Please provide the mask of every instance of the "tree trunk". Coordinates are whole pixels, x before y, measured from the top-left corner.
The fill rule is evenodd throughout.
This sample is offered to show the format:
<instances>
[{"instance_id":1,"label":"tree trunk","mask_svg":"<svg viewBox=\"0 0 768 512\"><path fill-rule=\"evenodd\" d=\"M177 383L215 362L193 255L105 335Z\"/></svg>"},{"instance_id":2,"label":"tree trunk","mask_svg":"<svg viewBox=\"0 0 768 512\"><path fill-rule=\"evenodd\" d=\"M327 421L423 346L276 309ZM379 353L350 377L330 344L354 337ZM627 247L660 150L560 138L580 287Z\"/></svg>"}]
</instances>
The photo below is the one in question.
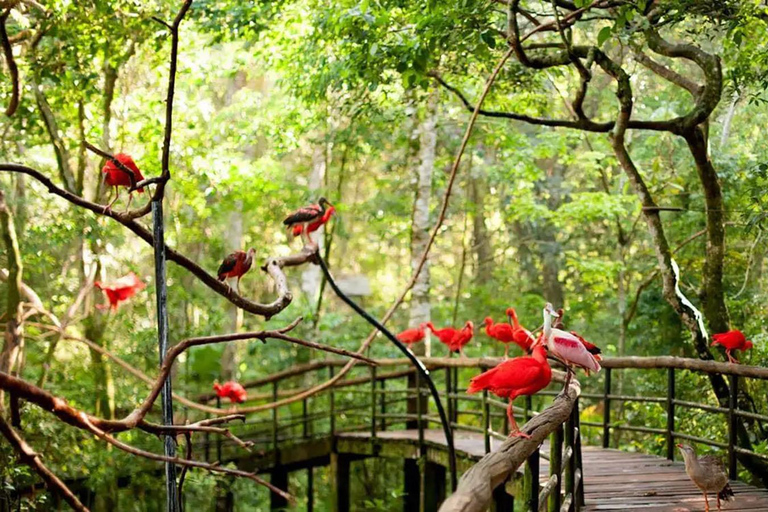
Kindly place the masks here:
<instances>
[{"instance_id":1,"label":"tree trunk","mask_svg":"<svg viewBox=\"0 0 768 512\"><path fill-rule=\"evenodd\" d=\"M430 238L430 205L432 178L435 163L437 143L437 111L439 99L438 89L433 88L429 94L423 119L418 127L419 145L416 190L413 211L411 239L411 266L412 272L416 271ZM421 323L430 321L430 278L429 261L426 261L419 274L412 290L409 319L409 327L416 327ZM414 350L421 354L430 355L430 337L428 332L424 342L415 346Z\"/></svg>"},{"instance_id":2,"label":"tree trunk","mask_svg":"<svg viewBox=\"0 0 768 512\"><path fill-rule=\"evenodd\" d=\"M475 279L478 284L486 284L491 282L494 265L492 244L485 221L485 211L484 207L488 186L482 171L475 166L469 176L469 194L473 209L473 246L477 260ZM483 160L486 168L495 162L495 156L490 149L486 148Z\"/></svg>"},{"instance_id":3,"label":"tree trunk","mask_svg":"<svg viewBox=\"0 0 768 512\"><path fill-rule=\"evenodd\" d=\"M4 248L7 254L9 275L7 280L6 323L3 348L0 354L0 371L7 373L12 372L17 369L23 352L24 342L22 327L21 290L22 283L23 265L12 214L5 201L5 193L0 189L0 231L2 235ZM2 408L2 394L0 394L0 408Z\"/></svg>"},{"instance_id":4,"label":"tree trunk","mask_svg":"<svg viewBox=\"0 0 768 512\"><path fill-rule=\"evenodd\" d=\"M227 253L237 250L248 250L242 246L243 242L243 226L242 201L236 200L234 206L234 210L230 213L226 237L228 246ZM220 375L222 380L226 381L235 379L238 365L238 354L237 352L239 344L235 343L229 343L224 345L221 358L221 364ZM232 304L228 304L229 328L229 332L238 332L242 326L243 320L243 313L241 309Z\"/></svg>"},{"instance_id":5,"label":"tree trunk","mask_svg":"<svg viewBox=\"0 0 768 512\"><path fill-rule=\"evenodd\" d=\"M316 201L318 193L322 188L326 172L327 143L324 141L314 147L312 158L312 164L308 188L312 195L312 201ZM316 302L316 298L320 287L321 277L321 272L318 265L305 265L301 277L301 289L312 303ZM325 227L321 226L316 232L312 234L312 239L316 241L321 254L324 247L324 239Z\"/></svg>"},{"instance_id":6,"label":"tree trunk","mask_svg":"<svg viewBox=\"0 0 768 512\"><path fill-rule=\"evenodd\" d=\"M537 230L538 250L542 264L541 274L542 278L542 289L546 300L558 306L563 306L565 301L563 284L560 279L559 272L562 266L562 248L557 236L558 231L550 221L542 222ZM561 205L563 201L562 184L565 172L565 167L553 159L543 160L539 165L545 170L546 175L545 179L538 187L538 193L546 192L545 204L550 211L556 211Z\"/></svg>"}]
</instances>

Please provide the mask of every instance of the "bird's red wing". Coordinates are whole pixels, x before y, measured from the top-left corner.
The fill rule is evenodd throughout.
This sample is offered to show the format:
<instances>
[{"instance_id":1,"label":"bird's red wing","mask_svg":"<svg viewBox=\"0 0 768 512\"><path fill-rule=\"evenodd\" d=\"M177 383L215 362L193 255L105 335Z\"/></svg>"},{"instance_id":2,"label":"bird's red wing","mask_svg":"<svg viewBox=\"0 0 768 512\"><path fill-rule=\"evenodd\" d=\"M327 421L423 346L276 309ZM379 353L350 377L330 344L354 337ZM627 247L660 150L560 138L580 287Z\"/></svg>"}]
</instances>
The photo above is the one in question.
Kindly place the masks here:
<instances>
[{"instance_id":1,"label":"bird's red wing","mask_svg":"<svg viewBox=\"0 0 768 512\"><path fill-rule=\"evenodd\" d=\"M318 205L309 205L311 206L304 207L292 213L284 219L283 224L287 226L291 226L295 224L309 222L317 219L322 213L322 208Z\"/></svg>"},{"instance_id":2,"label":"bird's red wing","mask_svg":"<svg viewBox=\"0 0 768 512\"><path fill-rule=\"evenodd\" d=\"M227 273L231 272L235 267L237 263L238 252L233 252L226 257L223 261L218 269L217 274L218 277L221 281L225 277Z\"/></svg>"},{"instance_id":3,"label":"bird's red wing","mask_svg":"<svg viewBox=\"0 0 768 512\"><path fill-rule=\"evenodd\" d=\"M712 345L719 344L727 348L734 348L740 345L746 341L746 339L742 332L738 330L732 330L725 333L714 334L712 337L714 341Z\"/></svg>"},{"instance_id":4,"label":"bird's red wing","mask_svg":"<svg viewBox=\"0 0 768 512\"><path fill-rule=\"evenodd\" d=\"M531 357L526 356L513 359L503 362L496 367L472 379L467 393L473 393L485 389L492 391L497 394L526 387L542 376L543 369L541 365Z\"/></svg>"}]
</instances>

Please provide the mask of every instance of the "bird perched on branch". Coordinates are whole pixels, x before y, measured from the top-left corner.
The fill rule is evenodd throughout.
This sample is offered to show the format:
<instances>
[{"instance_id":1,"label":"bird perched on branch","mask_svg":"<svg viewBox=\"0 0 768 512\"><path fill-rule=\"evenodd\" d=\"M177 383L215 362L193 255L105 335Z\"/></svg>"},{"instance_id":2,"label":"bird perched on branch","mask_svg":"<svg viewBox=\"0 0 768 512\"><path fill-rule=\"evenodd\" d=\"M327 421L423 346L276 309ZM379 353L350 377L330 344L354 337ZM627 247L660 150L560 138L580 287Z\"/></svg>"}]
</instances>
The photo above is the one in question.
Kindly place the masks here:
<instances>
[{"instance_id":1,"label":"bird perched on branch","mask_svg":"<svg viewBox=\"0 0 768 512\"><path fill-rule=\"evenodd\" d=\"M726 349L725 352L729 362L738 364L740 362L730 353L734 350L747 350L753 348L753 343L746 339L745 335L739 330L731 330L725 333L721 333L712 335L713 340L711 346L721 345Z\"/></svg>"},{"instance_id":2,"label":"bird perched on branch","mask_svg":"<svg viewBox=\"0 0 768 512\"><path fill-rule=\"evenodd\" d=\"M551 303L547 303L543 309L544 325L542 339L549 349L549 353L565 364L567 371L566 381L563 390L565 392L570 382L574 368L581 368L587 371L600 372L600 365L596 357L590 353L581 338L577 335L552 327L553 318L558 317Z\"/></svg>"},{"instance_id":3,"label":"bird perched on branch","mask_svg":"<svg viewBox=\"0 0 768 512\"><path fill-rule=\"evenodd\" d=\"M295 233L295 229L298 225L301 229L298 234L306 236L307 244L311 246L315 245L309 235L309 229L311 225L320 222L315 229L324 223L323 219L326 213L333 205L328 202L326 198L320 197L318 203L303 207L293 212L284 219L283 224L285 225ZM329 213L326 221L331 217Z\"/></svg>"},{"instance_id":4,"label":"bird perched on branch","mask_svg":"<svg viewBox=\"0 0 768 512\"><path fill-rule=\"evenodd\" d=\"M244 387L240 384L234 381L228 381L222 385L217 382L214 383L213 388L219 398L228 398L233 404L246 402L247 398L247 393Z\"/></svg>"},{"instance_id":5,"label":"bird perched on branch","mask_svg":"<svg viewBox=\"0 0 768 512\"><path fill-rule=\"evenodd\" d=\"M134 272L130 273L109 284L105 284L98 281L94 281L94 287L104 292L109 302L111 311L117 310L119 303L126 301L135 295L139 291L147 286L138 277ZM104 309L107 307L102 305L96 305L100 309Z\"/></svg>"},{"instance_id":6,"label":"bird perched on branch","mask_svg":"<svg viewBox=\"0 0 768 512\"><path fill-rule=\"evenodd\" d=\"M105 175L104 181L106 185L113 188L115 196L105 208L105 212L109 211L120 195L118 187L123 187L130 188L132 184L130 175L115 164L114 160L108 159L102 169L102 171ZM134 175L134 184L144 180L144 176L132 158L128 154L119 153L114 155L115 159L124 166L132 171ZM129 197L126 209L128 209L132 200L132 192L129 192ZM140 193L144 192L143 187L135 190Z\"/></svg>"},{"instance_id":7,"label":"bird perched on branch","mask_svg":"<svg viewBox=\"0 0 768 512\"><path fill-rule=\"evenodd\" d=\"M411 350L414 343L420 342L424 340L426 335L425 332L426 324L422 323L417 328L413 328L405 330L396 335L396 338L403 343L407 345L408 349Z\"/></svg>"},{"instance_id":8,"label":"bird perched on branch","mask_svg":"<svg viewBox=\"0 0 768 512\"><path fill-rule=\"evenodd\" d=\"M535 342L535 339L530 331L523 327L520 323L515 309L510 307L511 308L507 308L506 313L514 329L515 343L519 345L526 353L530 353L532 346Z\"/></svg>"},{"instance_id":9,"label":"bird perched on branch","mask_svg":"<svg viewBox=\"0 0 768 512\"><path fill-rule=\"evenodd\" d=\"M716 457L711 455L698 457L692 447L686 444L676 444L683 456L685 463L686 472L695 485L701 490L705 498L705 510L708 512L710 510L708 498L708 492L716 493L717 499L717 508L721 511L721 500L728 501L735 495L729 484L729 478L721 461Z\"/></svg>"},{"instance_id":10,"label":"bird perched on branch","mask_svg":"<svg viewBox=\"0 0 768 512\"><path fill-rule=\"evenodd\" d=\"M334 214L336 210L334 206L330 205L325 211L321 218L313 222L308 225L306 230L307 234L317 231L321 226L328 222L328 221ZM304 224L297 224L292 227L292 234L294 237L299 236L304 232Z\"/></svg>"},{"instance_id":11,"label":"bird perched on branch","mask_svg":"<svg viewBox=\"0 0 768 512\"><path fill-rule=\"evenodd\" d=\"M240 295L239 283L242 276L249 271L252 265L255 252L255 248L250 248L247 253L243 251L236 251L228 255L223 261L218 269L217 274L218 280L223 282L230 278L237 278L237 282L236 286L238 295Z\"/></svg>"},{"instance_id":12,"label":"bird perched on branch","mask_svg":"<svg viewBox=\"0 0 768 512\"><path fill-rule=\"evenodd\" d=\"M519 396L530 396L545 388L550 383L552 375L551 369L548 363L546 349L541 345L536 345L531 356L523 356L504 361L495 367L471 379L467 393L474 393L486 389L496 395L509 400L507 414L511 428L510 436L516 436L530 438L528 434L521 432L514 418L513 409L513 400Z\"/></svg>"},{"instance_id":13,"label":"bird perched on branch","mask_svg":"<svg viewBox=\"0 0 768 512\"><path fill-rule=\"evenodd\" d=\"M462 329L458 329L451 327L440 329L436 329L431 321L425 324L438 339L449 348L450 353L459 352L464 358L463 347L472 339L474 332L474 325L471 321L467 321Z\"/></svg>"}]
</instances>

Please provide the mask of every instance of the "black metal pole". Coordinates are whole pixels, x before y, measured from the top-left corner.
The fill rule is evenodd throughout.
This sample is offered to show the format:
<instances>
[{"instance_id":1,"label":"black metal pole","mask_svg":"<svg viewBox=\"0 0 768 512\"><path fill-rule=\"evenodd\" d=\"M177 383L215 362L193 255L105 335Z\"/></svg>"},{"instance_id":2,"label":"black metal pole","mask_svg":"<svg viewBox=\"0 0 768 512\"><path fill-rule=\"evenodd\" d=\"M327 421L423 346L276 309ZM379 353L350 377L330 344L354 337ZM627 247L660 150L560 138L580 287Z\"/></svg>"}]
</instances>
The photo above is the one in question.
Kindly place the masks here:
<instances>
[{"instance_id":1,"label":"black metal pole","mask_svg":"<svg viewBox=\"0 0 768 512\"><path fill-rule=\"evenodd\" d=\"M736 414L736 410L738 407L737 397L738 398L738 375L729 375L730 383L728 422L728 431L729 435L728 448L728 468L729 478L733 480L738 479L738 470L736 453L735 449L737 444L737 424L738 420Z\"/></svg>"},{"instance_id":2,"label":"black metal pole","mask_svg":"<svg viewBox=\"0 0 768 512\"><path fill-rule=\"evenodd\" d=\"M361 316L378 330L396 346L410 360L427 384L436 406L446 438L452 489L456 490L458 482L456 460L452 430L444 409L440 400L439 394L431 378L430 373L421 361L401 342L386 328L342 292L338 287L321 255L317 252L315 256L328 282L336 295L340 298Z\"/></svg>"},{"instance_id":3,"label":"black metal pole","mask_svg":"<svg viewBox=\"0 0 768 512\"><path fill-rule=\"evenodd\" d=\"M168 322L167 299L166 266L166 259L164 237L164 225L162 199L152 201L151 205L153 222L154 252L158 334L159 358L161 366L167 351L168 345ZM166 462L165 469L167 500L166 508L168 512L179 512L179 502L177 494L176 471L175 463ZM163 425L173 425L173 410L171 380L169 375L163 386L161 394L162 415ZM176 457L175 440L172 435L165 435L164 440L164 454L168 457Z\"/></svg>"}]
</instances>

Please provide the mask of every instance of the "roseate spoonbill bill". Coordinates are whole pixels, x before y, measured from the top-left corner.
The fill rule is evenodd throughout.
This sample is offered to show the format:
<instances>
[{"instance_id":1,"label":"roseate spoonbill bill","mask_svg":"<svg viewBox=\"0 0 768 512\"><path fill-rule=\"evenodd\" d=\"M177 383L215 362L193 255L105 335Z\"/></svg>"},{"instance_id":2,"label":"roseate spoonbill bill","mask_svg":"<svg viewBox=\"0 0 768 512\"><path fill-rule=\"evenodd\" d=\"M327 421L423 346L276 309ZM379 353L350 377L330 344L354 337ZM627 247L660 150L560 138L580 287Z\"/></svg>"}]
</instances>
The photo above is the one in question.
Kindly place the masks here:
<instances>
[{"instance_id":1,"label":"roseate spoonbill bill","mask_svg":"<svg viewBox=\"0 0 768 512\"><path fill-rule=\"evenodd\" d=\"M318 203L303 207L293 212L284 219L283 224L292 230L297 225L303 226L300 234L305 235L308 245L313 246L314 244L308 233L309 226L316 221L321 221L327 209L334 206L325 199L327 198L321 197Z\"/></svg>"},{"instance_id":2,"label":"roseate spoonbill bill","mask_svg":"<svg viewBox=\"0 0 768 512\"><path fill-rule=\"evenodd\" d=\"M717 508L721 511L721 500L728 501L735 495L729 484L729 478L722 463L717 457L710 455L698 457L692 447L686 444L677 444L684 458L686 472L695 485L701 490L704 495L705 501L705 510L708 512L710 510L708 498L708 493L715 493L717 497Z\"/></svg>"},{"instance_id":3,"label":"roseate spoonbill bill","mask_svg":"<svg viewBox=\"0 0 768 512\"><path fill-rule=\"evenodd\" d=\"M524 328L520 323L515 309L510 307L506 309L506 314L511 322L514 329L515 342L528 353L530 353L531 347L535 343L535 339L530 331Z\"/></svg>"},{"instance_id":4,"label":"roseate spoonbill bill","mask_svg":"<svg viewBox=\"0 0 768 512\"><path fill-rule=\"evenodd\" d=\"M601 349L595 345L590 342L586 340L574 331L570 331L570 333L578 338L589 352L594 355L597 360L602 360ZM564 330L563 320L564 314L564 309L560 307L557 311L557 316L553 323L553 327Z\"/></svg>"},{"instance_id":5,"label":"roseate spoonbill bill","mask_svg":"<svg viewBox=\"0 0 768 512\"><path fill-rule=\"evenodd\" d=\"M731 330L725 333L713 334L712 337L714 341L712 342L711 346L720 345L724 347L729 362L738 364L739 362L730 352L734 350L747 350L753 348L753 343L746 339L745 335L739 330Z\"/></svg>"},{"instance_id":6,"label":"roseate spoonbill bill","mask_svg":"<svg viewBox=\"0 0 768 512\"><path fill-rule=\"evenodd\" d=\"M117 310L119 303L126 301L135 295L139 291L147 286L143 283L133 271L111 283L105 284L98 281L94 281L94 287L103 291L109 301L111 310ZM99 305L96 307L103 310L106 306Z\"/></svg>"},{"instance_id":7,"label":"roseate spoonbill bill","mask_svg":"<svg viewBox=\"0 0 768 512\"><path fill-rule=\"evenodd\" d=\"M106 185L113 188L115 196L104 209L105 212L109 211L120 195L118 187L122 186L128 188L132 185L130 177L126 172L121 169L109 158L104 165L102 171L105 175L104 181ZM115 159L134 173L135 182L137 183L144 180L142 173L132 158L128 154L119 153L114 155ZM129 197L126 209L128 209L132 200L132 192L129 192ZM140 193L144 192L143 187L135 190Z\"/></svg>"},{"instance_id":8,"label":"roseate spoonbill bill","mask_svg":"<svg viewBox=\"0 0 768 512\"><path fill-rule=\"evenodd\" d=\"M231 404L244 403L247 399L247 393L244 387L240 384L234 381L228 381L222 385L217 382L214 383L213 388L219 398L228 398Z\"/></svg>"},{"instance_id":9,"label":"roseate spoonbill bill","mask_svg":"<svg viewBox=\"0 0 768 512\"><path fill-rule=\"evenodd\" d=\"M219 267L217 273L218 280L223 282L230 278L237 278L237 284L236 286L238 295L240 295L239 283L242 276L249 271L252 265L255 252L255 248L250 248L247 253L243 251L236 251L228 255L223 261Z\"/></svg>"},{"instance_id":10,"label":"roseate spoonbill bill","mask_svg":"<svg viewBox=\"0 0 768 512\"><path fill-rule=\"evenodd\" d=\"M570 333L552 327L552 319L558 317L551 303L547 303L543 309L544 323L544 327L542 339L549 349L550 354L554 356L566 365L567 373L565 385L561 394L566 392L571 379L574 367L582 368L588 371L600 372L600 365L595 356L590 353L578 337Z\"/></svg>"},{"instance_id":11,"label":"roseate spoonbill bill","mask_svg":"<svg viewBox=\"0 0 768 512\"><path fill-rule=\"evenodd\" d=\"M307 234L311 233L319 229L323 225L328 222L331 216L333 216L336 210L334 206L329 206L321 218L311 223L307 227ZM304 224L297 224L292 227L292 235L295 237L301 235L304 230Z\"/></svg>"},{"instance_id":12,"label":"roseate spoonbill bill","mask_svg":"<svg viewBox=\"0 0 768 512\"><path fill-rule=\"evenodd\" d=\"M396 335L397 339L407 345L408 349L412 351L412 344L423 341L425 338L425 332L426 324L422 323L416 328L407 329L403 331Z\"/></svg>"},{"instance_id":13,"label":"roseate spoonbill bill","mask_svg":"<svg viewBox=\"0 0 768 512\"><path fill-rule=\"evenodd\" d=\"M504 360L508 358L509 344L510 343L516 342L514 335L515 331L513 326L507 323L495 323L491 317L486 317L484 320L486 333L489 337L497 340L505 344ZM521 348L527 352L527 346L521 346Z\"/></svg>"},{"instance_id":14,"label":"roseate spoonbill bill","mask_svg":"<svg viewBox=\"0 0 768 512\"><path fill-rule=\"evenodd\" d=\"M523 356L504 361L495 367L471 379L467 393L474 393L486 389L498 396L509 400L507 414L511 428L510 436L531 438L519 429L514 418L513 409L513 400L519 396L532 395L543 389L550 383L552 375L547 359L547 353L542 345L536 345L531 356Z\"/></svg>"}]
</instances>

